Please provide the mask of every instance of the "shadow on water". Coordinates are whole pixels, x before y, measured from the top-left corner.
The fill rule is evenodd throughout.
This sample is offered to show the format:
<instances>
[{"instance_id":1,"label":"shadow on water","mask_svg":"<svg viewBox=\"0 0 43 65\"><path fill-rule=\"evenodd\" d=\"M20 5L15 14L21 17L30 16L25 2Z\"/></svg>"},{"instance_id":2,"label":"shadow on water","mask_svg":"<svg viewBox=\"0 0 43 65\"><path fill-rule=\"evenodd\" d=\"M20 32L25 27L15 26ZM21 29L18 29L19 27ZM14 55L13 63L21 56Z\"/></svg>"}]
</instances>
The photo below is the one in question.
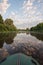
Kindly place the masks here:
<instances>
[{"instance_id":1,"label":"shadow on water","mask_svg":"<svg viewBox=\"0 0 43 65\"><path fill-rule=\"evenodd\" d=\"M0 48L2 48L5 41L7 44L11 44L12 43L14 38L16 37L17 33L0 33Z\"/></svg>"},{"instance_id":2,"label":"shadow on water","mask_svg":"<svg viewBox=\"0 0 43 65\"><path fill-rule=\"evenodd\" d=\"M9 44L13 43L13 39L16 37L17 33L15 32L13 33L0 33L0 48L2 48L5 41L7 44ZM40 34L36 33L38 34L26 32L26 35L29 35L30 33L30 35L35 37L39 40L43 41L43 34Z\"/></svg>"},{"instance_id":3,"label":"shadow on water","mask_svg":"<svg viewBox=\"0 0 43 65\"><path fill-rule=\"evenodd\" d=\"M35 33L30 33L31 35L36 37L38 39L42 41L43 41L43 34Z\"/></svg>"},{"instance_id":4,"label":"shadow on water","mask_svg":"<svg viewBox=\"0 0 43 65\"><path fill-rule=\"evenodd\" d=\"M0 63L4 62L5 61L8 54L7 50L6 52L5 49L3 47L4 43L8 44L8 45L13 43L13 39L16 37L17 33L13 32L15 33L9 32L11 33L0 33Z\"/></svg>"}]
</instances>

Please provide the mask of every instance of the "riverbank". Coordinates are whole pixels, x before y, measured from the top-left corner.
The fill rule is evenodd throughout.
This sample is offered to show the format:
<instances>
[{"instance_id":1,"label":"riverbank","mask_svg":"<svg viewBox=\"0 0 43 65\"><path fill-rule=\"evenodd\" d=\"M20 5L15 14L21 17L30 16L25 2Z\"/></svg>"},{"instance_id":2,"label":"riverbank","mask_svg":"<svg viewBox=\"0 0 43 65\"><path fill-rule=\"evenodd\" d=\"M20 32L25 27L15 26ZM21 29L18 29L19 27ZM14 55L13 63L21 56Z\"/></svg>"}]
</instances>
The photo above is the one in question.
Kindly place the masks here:
<instances>
[{"instance_id":1,"label":"riverbank","mask_svg":"<svg viewBox=\"0 0 43 65\"><path fill-rule=\"evenodd\" d=\"M31 33L42 34L43 34L43 32L35 31L28 31Z\"/></svg>"}]
</instances>

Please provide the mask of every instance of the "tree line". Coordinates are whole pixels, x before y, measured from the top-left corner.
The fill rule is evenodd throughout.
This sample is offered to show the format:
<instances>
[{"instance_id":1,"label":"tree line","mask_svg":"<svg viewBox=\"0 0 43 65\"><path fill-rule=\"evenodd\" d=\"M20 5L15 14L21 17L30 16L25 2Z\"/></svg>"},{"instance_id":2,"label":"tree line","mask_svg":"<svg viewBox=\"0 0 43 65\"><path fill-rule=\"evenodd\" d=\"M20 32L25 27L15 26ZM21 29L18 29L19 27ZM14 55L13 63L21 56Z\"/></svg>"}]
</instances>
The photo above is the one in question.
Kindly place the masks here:
<instances>
[{"instance_id":1,"label":"tree line","mask_svg":"<svg viewBox=\"0 0 43 65\"><path fill-rule=\"evenodd\" d=\"M39 32L43 32L43 23L40 23L35 26L30 28L29 30L29 28L23 29L17 29L15 25L13 24L13 20L12 19L8 19L8 18L4 21L2 16L0 14L0 32L3 31L1 32L6 31L18 31L16 30L21 31L32 31Z\"/></svg>"},{"instance_id":2,"label":"tree line","mask_svg":"<svg viewBox=\"0 0 43 65\"><path fill-rule=\"evenodd\" d=\"M40 23L35 26L30 28L30 31L41 32L43 32L43 22L41 23Z\"/></svg>"},{"instance_id":3,"label":"tree line","mask_svg":"<svg viewBox=\"0 0 43 65\"><path fill-rule=\"evenodd\" d=\"M6 31L16 31L17 29L15 25L13 24L13 20L11 19L7 19L4 21L2 16L0 14L0 31L3 31L1 32Z\"/></svg>"}]
</instances>

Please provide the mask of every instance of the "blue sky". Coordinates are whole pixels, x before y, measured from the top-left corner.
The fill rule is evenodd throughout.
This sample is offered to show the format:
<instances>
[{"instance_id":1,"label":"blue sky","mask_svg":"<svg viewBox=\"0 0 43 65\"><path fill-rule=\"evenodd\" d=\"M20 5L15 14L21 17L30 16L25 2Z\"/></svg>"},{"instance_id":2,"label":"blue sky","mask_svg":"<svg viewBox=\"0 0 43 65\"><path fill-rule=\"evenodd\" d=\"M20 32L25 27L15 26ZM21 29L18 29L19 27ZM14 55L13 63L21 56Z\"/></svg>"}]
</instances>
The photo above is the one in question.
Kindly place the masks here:
<instances>
[{"instance_id":1,"label":"blue sky","mask_svg":"<svg viewBox=\"0 0 43 65\"><path fill-rule=\"evenodd\" d=\"M14 23L15 24L17 28L27 28L28 27L29 28L36 25L41 22L43 22L43 0L0 0L0 13L3 17L4 19L9 18L13 19Z\"/></svg>"}]
</instances>

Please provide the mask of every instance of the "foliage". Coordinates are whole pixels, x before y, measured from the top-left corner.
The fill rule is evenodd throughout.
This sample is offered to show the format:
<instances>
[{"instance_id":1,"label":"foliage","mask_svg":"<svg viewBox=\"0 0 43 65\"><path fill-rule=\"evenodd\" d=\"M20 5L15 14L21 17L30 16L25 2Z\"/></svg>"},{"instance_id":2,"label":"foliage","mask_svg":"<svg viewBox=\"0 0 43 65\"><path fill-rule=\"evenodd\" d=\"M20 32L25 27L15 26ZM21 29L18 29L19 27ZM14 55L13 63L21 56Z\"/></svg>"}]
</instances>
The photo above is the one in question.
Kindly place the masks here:
<instances>
[{"instance_id":1,"label":"foliage","mask_svg":"<svg viewBox=\"0 0 43 65\"><path fill-rule=\"evenodd\" d=\"M0 23L3 23L3 19L1 15L0 16Z\"/></svg>"},{"instance_id":2,"label":"foliage","mask_svg":"<svg viewBox=\"0 0 43 65\"><path fill-rule=\"evenodd\" d=\"M7 29L4 24L0 24L0 32L3 31L7 31Z\"/></svg>"},{"instance_id":3,"label":"foliage","mask_svg":"<svg viewBox=\"0 0 43 65\"><path fill-rule=\"evenodd\" d=\"M5 22L5 24L9 25L13 25L13 20L9 19L6 19Z\"/></svg>"},{"instance_id":4,"label":"foliage","mask_svg":"<svg viewBox=\"0 0 43 65\"><path fill-rule=\"evenodd\" d=\"M15 25L13 24L13 20L11 19L6 19L5 22L0 14L0 32L3 31L3 32L6 31L16 31L17 29Z\"/></svg>"},{"instance_id":5,"label":"foliage","mask_svg":"<svg viewBox=\"0 0 43 65\"><path fill-rule=\"evenodd\" d=\"M29 28L25 28L27 29L18 29L18 31L29 31Z\"/></svg>"},{"instance_id":6,"label":"foliage","mask_svg":"<svg viewBox=\"0 0 43 65\"><path fill-rule=\"evenodd\" d=\"M11 31L16 31L17 30L15 25L13 24L13 20L9 19L6 19L4 23L5 23L7 29Z\"/></svg>"},{"instance_id":7,"label":"foliage","mask_svg":"<svg viewBox=\"0 0 43 65\"><path fill-rule=\"evenodd\" d=\"M26 28L26 31L29 31L29 28Z\"/></svg>"},{"instance_id":8,"label":"foliage","mask_svg":"<svg viewBox=\"0 0 43 65\"><path fill-rule=\"evenodd\" d=\"M31 28L30 31L36 31L43 32L43 23L40 23L34 27Z\"/></svg>"}]
</instances>

